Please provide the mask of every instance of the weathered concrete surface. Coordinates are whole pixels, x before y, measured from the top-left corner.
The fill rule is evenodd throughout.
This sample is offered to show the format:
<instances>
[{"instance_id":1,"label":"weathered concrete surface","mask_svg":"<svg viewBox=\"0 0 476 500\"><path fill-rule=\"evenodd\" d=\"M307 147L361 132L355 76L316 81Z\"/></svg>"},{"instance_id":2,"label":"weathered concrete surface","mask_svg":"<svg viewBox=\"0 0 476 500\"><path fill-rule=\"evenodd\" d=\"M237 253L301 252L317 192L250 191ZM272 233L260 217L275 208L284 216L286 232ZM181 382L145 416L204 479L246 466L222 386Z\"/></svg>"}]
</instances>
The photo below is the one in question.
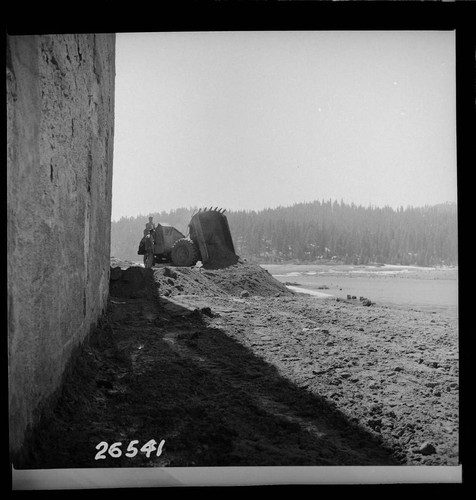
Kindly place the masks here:
<instances>
[{"instance_id":1,"label":"weathered concrete surface","mask_svg":"<svg viewBox=\"0 0 476 500\"><path fill-rule=\"evenodd\" d=\"M109 288L111 199L114 120L115 34L10 36L7 41L7 220L9 392L10 448L13 454L20 450L27 432L35 423L40 410L49 402L60 385L62 376L73 351L84 339L105 308Z\"/></svg>"}]
</instances>

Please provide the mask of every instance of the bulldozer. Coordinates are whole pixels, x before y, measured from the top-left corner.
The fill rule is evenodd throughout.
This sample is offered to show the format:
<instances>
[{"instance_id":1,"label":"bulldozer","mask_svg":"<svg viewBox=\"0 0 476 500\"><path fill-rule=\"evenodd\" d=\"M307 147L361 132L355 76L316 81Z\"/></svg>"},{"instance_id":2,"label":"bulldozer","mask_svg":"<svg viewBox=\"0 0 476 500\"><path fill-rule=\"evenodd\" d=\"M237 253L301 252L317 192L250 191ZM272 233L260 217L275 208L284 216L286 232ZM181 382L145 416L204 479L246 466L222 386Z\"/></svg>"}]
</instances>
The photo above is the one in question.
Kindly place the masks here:
<instances>
[{"instance_id":1,"label":"bulldozer","mask_svg":"<svg viewBox=\"0 0 476 500\"><path fill-rule=\"evenodd\" d=\"M165 223L158 223L152 235L154 240L154 263L170 263L175 266L188 267L195 266L200 260L204 267L225 267L235 264L239 258L236 254L227 218L224 214L224 209L212 208L199 209L192 217L188 226L189 232L187 237L174 227Z\"/></svg>"}]
</instances>

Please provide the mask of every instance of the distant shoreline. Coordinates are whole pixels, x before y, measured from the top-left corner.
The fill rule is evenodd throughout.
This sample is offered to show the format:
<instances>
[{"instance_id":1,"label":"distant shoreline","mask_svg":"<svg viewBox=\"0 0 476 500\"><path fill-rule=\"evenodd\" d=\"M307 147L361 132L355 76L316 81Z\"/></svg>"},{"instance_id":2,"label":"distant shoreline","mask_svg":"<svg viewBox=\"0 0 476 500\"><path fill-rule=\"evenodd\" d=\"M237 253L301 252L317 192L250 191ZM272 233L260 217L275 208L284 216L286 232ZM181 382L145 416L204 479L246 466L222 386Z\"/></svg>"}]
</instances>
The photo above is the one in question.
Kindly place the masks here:
<instances>
[{"instance_id":1,"label":"distant shoreline","mask_svg":"<svg viewBox=\"0 0 476 500\"><path fill-rule=\"evenodd\" d=\"M339 275L347 274L350 276L367 275L376 276L392 276L406 278L411 277L439 279L458 279L458 272L459 270L457 266L426 266L404 265L389 264L377 265L373 264L365 265L355 265L338 263L308 264L297 264L293 263L281 264L257 264L266 269L272 274L278 276L276 272L278 269L282 273L288 274L293 272L306 274L306 270L308 270L307 274L332 274L334 270Z\"/></svg>"},{"instance_id":2,"label":"distant shoreline","mask_svg":"<svg viewBox=\"0 0 476 500\"><path fill-rule=\"evenodd\" d=\"M346 264L340 261L333 261L329 260L316 262L299 262L293 261L278 263L255 262L247 259L241 259L245 262L259 266L270 271L277 268L303 269L307 268L316 269L320 267L325 268L326 272L334 267L341 270L346 270L350 273L357 273L361 270L377 275L382 275L387 272L395 271L396 274L400 270L409 270L409 273L426 273L433 272L454 273L454 279L457 279L459 267L455 265L442 266L423 266L396 264L383 264L379 263L359 264ZM142 261L133 261L110 256L111 267L121 266L119 267L130 266L143 266Z\"/></svg>"},{"instance_id":3,"label":"distant shoreline","mask_svg":"<svg viewBox=\"0 0 476 500\"><path fill-rule=\"evenodd\" d=\"M296 261L274 262L247 260L251 263L263 266L345 266L351 268L381 268L386 267L405 268L409 268L431 270L437 270L441 269L444 270L448 269L457 270L459 265L444 265L420 266L413 264L401 264L379 263L372 262L367 264L350 264L340 260L334 260L328 259L325 260L309 262L305 261Z\"/></svg>"}]
</instances>

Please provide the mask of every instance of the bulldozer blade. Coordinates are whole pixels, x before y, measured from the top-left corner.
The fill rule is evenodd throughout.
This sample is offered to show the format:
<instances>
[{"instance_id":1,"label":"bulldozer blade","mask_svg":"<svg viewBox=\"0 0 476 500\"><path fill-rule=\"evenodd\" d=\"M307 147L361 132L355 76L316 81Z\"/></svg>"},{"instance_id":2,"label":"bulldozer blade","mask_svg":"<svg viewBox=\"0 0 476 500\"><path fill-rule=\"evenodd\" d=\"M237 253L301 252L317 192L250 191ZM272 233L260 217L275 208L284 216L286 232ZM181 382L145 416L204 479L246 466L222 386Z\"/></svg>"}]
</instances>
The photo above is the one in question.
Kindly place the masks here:
<instances>
[{"instance_id":1,"label":"bulldozer blade","mask_svg":"<svg viewBox=\"0 0 476 500\"><path fill-rule=\"evenodd\" d=\"M227 219L221 211L210 209L196 213L192 218L189 225L190 229L190 237L199 248L201 256L202 264L206 267L226 267L237 263L239 257L235 254L235 250L229 226Z\"/></svg>"}]
</instances>

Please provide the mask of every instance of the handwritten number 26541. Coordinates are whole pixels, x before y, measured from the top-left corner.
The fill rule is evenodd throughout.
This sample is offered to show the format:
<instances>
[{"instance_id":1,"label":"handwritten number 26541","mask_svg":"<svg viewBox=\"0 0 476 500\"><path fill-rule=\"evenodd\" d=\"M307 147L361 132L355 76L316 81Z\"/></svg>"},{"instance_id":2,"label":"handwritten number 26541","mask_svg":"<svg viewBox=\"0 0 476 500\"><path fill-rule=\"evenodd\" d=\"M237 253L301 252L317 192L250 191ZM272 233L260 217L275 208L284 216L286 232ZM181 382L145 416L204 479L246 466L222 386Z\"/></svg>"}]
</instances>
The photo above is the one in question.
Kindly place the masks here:
<instances>
[{"instance_id":1,"label":"handwritten number 26541","mask_svg":"<svg viewBox=\"0 0 476 500\"><path fill-rule=\"evenodd\" d=\"M145 454L148 459L155 450L157 457L161 455L165 440L161 440L158 447L156 441L153 439L147 442L139 449L135 446L140 442L137 440L133 440L130 442L124 455L130 458L136 456L139 451ZM113 443L109 446L107 442L101 441L95 448L100 451L95 456L95 460L106 459L106 451L112 458L118 458L122 456L122 442L117 442Z\"/></svg>"}]
</instances>

